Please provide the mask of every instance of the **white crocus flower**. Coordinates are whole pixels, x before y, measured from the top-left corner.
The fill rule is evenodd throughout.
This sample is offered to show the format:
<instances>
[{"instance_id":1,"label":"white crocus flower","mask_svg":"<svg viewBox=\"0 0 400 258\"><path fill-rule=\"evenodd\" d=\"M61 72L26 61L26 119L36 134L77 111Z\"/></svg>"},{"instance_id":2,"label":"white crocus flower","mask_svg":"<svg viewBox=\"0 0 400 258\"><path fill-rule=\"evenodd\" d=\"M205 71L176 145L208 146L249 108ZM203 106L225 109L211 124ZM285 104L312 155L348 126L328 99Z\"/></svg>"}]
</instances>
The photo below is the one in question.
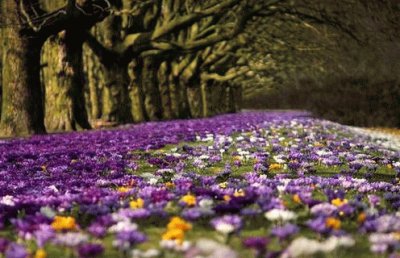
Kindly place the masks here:
<instances>
[{"instance_id":1,"label":"white crocus flower","mask_svg":"<svg viewBox=\"0 0 400 258\"><path fill-rule=\"evenodd\" d=\"M271 221L286 221L295 220L297 217L296 213L293 212L288 210L276 209L272 209L264 214L267 219Z\"/></svg>"},{"instance_id":2,"label":"white crocus flower","mask_svg":"<svg viewBox=\"0 0 400 258\"><path fill-rule=\"evenodd\" d=\"M5 195L7 196L3 196L0 200L0 204L2 204L8 206L15 206L15 201L14 197L10 195Z\"/></svg>"}]
</instances>

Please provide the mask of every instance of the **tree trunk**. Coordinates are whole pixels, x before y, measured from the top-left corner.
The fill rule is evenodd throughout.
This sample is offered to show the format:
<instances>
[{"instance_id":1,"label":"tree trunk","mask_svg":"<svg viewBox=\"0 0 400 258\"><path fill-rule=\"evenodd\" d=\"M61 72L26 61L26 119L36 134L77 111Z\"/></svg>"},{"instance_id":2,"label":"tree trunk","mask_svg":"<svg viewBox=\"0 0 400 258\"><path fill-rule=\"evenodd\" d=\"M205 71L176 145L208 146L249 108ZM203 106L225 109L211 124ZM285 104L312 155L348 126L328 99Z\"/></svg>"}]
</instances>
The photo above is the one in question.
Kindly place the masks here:
<instances>
[{"instance_id":1,"label":"tree trunk","mask_svg":"<svg viewBox=\"0 0 400 258\"><path fill-rule=\"evenodd\" d=\"M96 120L101 118L102 114L101 101L100 97L103 86L104 78L103 71L100 63L96 55L92 52L90 48L84 45L84 63L85 67L84 69L86 74L89 91L90 95L88 103L90 112L89 111L89 116L91 120Z\"/></svg>"},{"instance_id":2,"label":"tree trunk","mask_svg":"<svg viewBox=\"0 0 400 258\"><path fill-rule=\"evenodd\" d=\"M242 106L242 98L243 100L242 91L242 86L240 85L235 85L233 86L233 90L234 108L234 112L239 112L241 110Z\"/></svg>"},{"instance_id":3,"label":"tree trunk","mask_svg":"<svg viewBox=\"0 0 400 258\"><path fill-rule=\"evenodd\" d=\"M187 95L186 85L182 79L171 74L169 81L170 95L171 104L171 108L174 118L178 118L182 119L191 117L190 116L190 110Z\"/></svg>"},{"instance_id":4,"label":"tree trunk","mask_svg":"<svg viewBox=\"0 0 400 258\"><path fill-rule=\"evenodd\" d=\"M144 97L142 89L140 85L141 77L142 64L138 59L131 62L128 66L128 73L130 80L129 89L129 95L131 103L131 114L134 122L142 122L148 120L146 116L144 102Z\"/></svg>"},{"instance_id":5,"label":"tree trunk","mask_svg":"<svg viewBox=\"0 0 400 258\"><path fill-rule=\"evenodd\" d=\"M156 59L156 57L147 57L143 59L143 64L141 78L141 85L143 90L144 98L144 104L146 113L149 120L154 121L161 120L162 116L161 98L158 86L157 73L159 67L159 63Z\"/></svg>"},{"instance_id":6,"label":"tree trunk","mask_svg":"<svg viewBox=\"0 0 400 258\"><path fill-rule=\"evenodd\" d=\"M210 110L209 95L207 89L208 91L208 82L206 81L202 81L201 86L201 90L202 108L203 106L202 115L204 117L209 117L210 115Z\"/></svg>"},{"instance_id":7,"label":"tree trunk","mask_svg":"<svg viewBox=\"0 0 400 258\"><path fill-rule=\"evenodd\" d=\"M43 43L43 41L25 31L18 25L21 21L18 12L18 3L15 1L2 1L0 8L2 16L11 24L17 24L3 29L4 61L2 72L2 112L0 125L3 135L8 136L15 136L42 133L45 133L41 82L40 81L40 54Z\"/></svg>"},{"instance_id":8,"label":"tree trunk","mask_svg":"<svg viewBox=\"0 0 400 258\"><path fill-rule=\"evenodd\" d=\"M45 75L46 81L46 124L47 128L53 131L58 131L84 129L90 129L91 126L88 120L88 116L85 103L84 89L85 81L83 70L83 59L82 55L83 37L84 33L79 31L67 30L62 32L54 39L51 42L45 51L44 60L47 64Z\"/></svg>"},{"instance_id":9,"label":"tree trunk","mask_svg":"<svg viewBox=\"0 0 400 258\"><path fill-rule=\"evenodd\" d=\"M129 77L127 71L127 65L123 63L113 62L114 63L108 64L104 72L105 86L104 90L103 109L103 119L107 121L119 123L128 123L133 121L131 113L131 107L128 89Z\"/></svg>"},{"instance_id":10,"label":"tree trunk","mask_svg":"<svg viewBox=\"0 0 400 258\"><path fill-rule=\"evenodd\" d=\"M2 99L2 68L3 56L3 52L4 46L2 40L0 40L0 118L1 120L1 115ZM0 30L0 39L3 39L3 32L1 27Z\"/></svg>"},{"instance_id":11,"label":"tree trunk","mask_svg":"<svg viewBox=\"0 0 400 258\"><path fill-rule=\"evenodd\" d=\"M190 115L191 118L199 118L203 117L203 103L201 87L201 83L200 70L199 72L197 67L193 72L189 78L187 78L184 85L186 89L187 96L187 100L189 105Z\"/></svg>"},{"instance_id":12,"label":"tree trunk","mask_svg":"<svg viewBox=\"0 0 400 258\"><path fill-rule=\"evenodd\" d=\"M194 118L199 118L203 117L203 106L202 93L200 85L192 85L194 86L189 86L187 89L187 96L189 104L191 117Z\"/></svg>"},{"instance_id":13,"label":"tree trunk","mask_svg":"<svg viewBox=\"0 0 400 258\"><path fill-rule=\"evenodd\" d=\"M163 115L163 119L170 119L174 118L172 108L171 97L170 90L169 79L171 72L171 68L168 62L164 61L161 65L158 73L159 83L159 89L161 97Z\"/></svg>"}]
</instances>

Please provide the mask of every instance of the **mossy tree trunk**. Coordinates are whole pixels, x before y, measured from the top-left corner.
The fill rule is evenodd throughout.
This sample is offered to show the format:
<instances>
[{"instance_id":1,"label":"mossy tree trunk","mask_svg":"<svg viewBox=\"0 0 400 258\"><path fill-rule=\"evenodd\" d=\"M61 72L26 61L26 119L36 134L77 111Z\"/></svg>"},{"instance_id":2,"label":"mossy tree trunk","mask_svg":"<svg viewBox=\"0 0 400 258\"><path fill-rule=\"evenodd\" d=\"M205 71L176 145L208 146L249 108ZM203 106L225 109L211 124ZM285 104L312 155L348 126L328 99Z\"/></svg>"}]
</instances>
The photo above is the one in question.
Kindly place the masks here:
<instances>
[{"instance_id":1,"label":"mossy tree trunk","mask_svg":"<svg viewBox=\"0 0 400 258\"><path fill-rule=\"evenodd\" d=\"M170 119L174 118L173 111L172 112L171 93L170 84L171 68L170 64L168 61L164 61L161 65L158 72L159 84L159 89L161 97L163 116L162 114L163 119Z\"/></svg>"},{"instance_id":2,"label":"mossy tree trunk","mask_svg":"<svg viewBox=\"0 0 400 258\"><path fill-rule=\"evenodd\" d=\"M44 51L43 60L48 63L45 70L46 102L46 125L49 130L55 131L66 130L89 129L91 128L88 118L88 114L86 109L84 92L85 78L83 71L83 53L82 49L85 33L81 31L72 29L67 29L51 40Z\"/></svg>"},{"instance_id":3,"label":"mossy tree trunk","mask_svg":"<svg viewBox=\"0 0 400 258\"><path fill-rule=\"evenodd\" d=\"M2 40L0 40L0 118L1 120L1 115L2 99L2 71L3 55L3 50L4 48ZM0 39L3 39L3 32L1 27L0 30Z\"/></svg>"},{"instance_id":4,"label":"mossy tree trunk","mask_svg":"<svg viewBox=\"0 0 400 258\"><path fill-rule=\"evenodd\" d=\"M22 22L18 11L19 7L17 1L2 1L0 7L1 14L11 24L17 25L4 28L2 37L4 49L4 62L2 70L2 106L1 125L2 135L8 136L15 135L24 135L40 133L45 133L42 94L42 89L40 79L40 54L43 43L42 39L32 34L30 30L23 29Z\"/></svg>"},{"instance_id":5,"label":"mossy tree trunk","mask_svg":"<svg viewBox=\"0 0 400 258\"><path fill-rule=\"evenodd\" d=\"M127 65L123 63L113 62L107 64L104 73L105 86L104 90L103 101L103 119L107 121L119 123L128 123L133 121L131 113L131 106L128 89L129 83L129 78L127 70Z\"/></svg>"},{"instance_id":6,"label":"mossy tree trunk","mask_svg":"<svg viewBox=\"0 0 400 258\"><path fill-rule=\"evenodd\" d=\"M86 74L89 91L89 98L88 102L89 110L89 120L95 120L100 119L102 115L101 100L100 96L104 85L104 77L102 68L97 57L91 50L91 49L84 45L84 69Z\"/></svg>"},{"instance_id":7,"label":"mossy tree trunk","mask_svg":"<svg viewBox=\"0 0 400 258\"><path fill-rule=\"evenodd\" d=\"M136 59L129 64L128 68L128 72L130 80L129 89L129 94L131 102L131 114L134 122L142 122L148 120L145 110L144 101L144 96L141 84L142 64L140 59Z\"/></svg>"},{"instance_id":8,"label":"mossy tree trunk","mask_svg":"<svg viewBox=\"0 0 400 258\"><path fill-rule=\"evenodd\" d=\"M202 92L200 83L200 79L198 77L198 81L197 79L191 80L187 86L187 97L189 105L191 117L194 118L199 118L203 117L203 103Z\"/></svg>"},{"instance_id":9,"label":"mossy tree trunk","mask_svg":"<svg viewBox=\"0 0 400 258\"><path fill-rule=\"evenodd\" d=\"M158 85L157 74L160 63L155 56L151 56L143 58L143 65L141 73L141 84L143 92L144 98L144 105L147 116L149 120L154 121L162 119L162 106L160 93Z\"/></svg>"}]
</instances>

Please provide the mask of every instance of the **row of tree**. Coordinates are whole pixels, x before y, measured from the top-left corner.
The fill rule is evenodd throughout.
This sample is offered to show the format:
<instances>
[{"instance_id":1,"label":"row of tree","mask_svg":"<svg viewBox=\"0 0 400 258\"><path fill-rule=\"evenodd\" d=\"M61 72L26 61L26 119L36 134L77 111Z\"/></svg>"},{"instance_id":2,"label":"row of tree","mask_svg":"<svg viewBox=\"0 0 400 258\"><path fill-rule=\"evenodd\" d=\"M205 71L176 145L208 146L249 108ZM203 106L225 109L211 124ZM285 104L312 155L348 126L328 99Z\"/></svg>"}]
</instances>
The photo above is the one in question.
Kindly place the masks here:
<instances>
[{"instance_id":1,"label":"row of tree","mask_svg":"<svg viewBox=\"0 0 400 258\"><path fill-rule=\"evenodd\" d=\"M399 60L400 56L400 5L398 1L392 0L383 0L379 1L336 1L330 4L330 10L326 13L342 13L331 17L313 16L315 23L309 19L302 22L294 22L292 17L286 17L285 21L277 21L272 17L262 20L268 24L269 33L261 33L263 26L259 24L255 29L260 36L255 38L247 51L261 53L269 58L261 65L265 67L263 76L248 78L250 83L246 83L243 92L243 107L251 108L307 109L319 116L342 123L360 126L373 126L400 127L400 64ZM331 20L330 25L325 21ZM342 30L339 26L345 26Z\"/></svg>"},{"instance_id":2,"label":"row of tree","mask_svg":"<svg viewBox=\"0 0 400 258\"><path fill-rule=\"evenodd\" d=\"M119 0L1 0L1 39L3 48L2 81L1 130L4 135L23 135L65 130L90 129L98 119L115 124L153 120L203 117L240 109L243 83L254 77L260 77L270 69L268 65L269 57L263 52L245 51L247 45L263 35L269 35L268 26L262 26L260 31L256 29L258 25L269 21L300 24L306 22L325 23L351 36L349 19L337 16L337 6L322 1L316 6L306 0L289 1L285 0Z\"/></svg>"}]
</instances>

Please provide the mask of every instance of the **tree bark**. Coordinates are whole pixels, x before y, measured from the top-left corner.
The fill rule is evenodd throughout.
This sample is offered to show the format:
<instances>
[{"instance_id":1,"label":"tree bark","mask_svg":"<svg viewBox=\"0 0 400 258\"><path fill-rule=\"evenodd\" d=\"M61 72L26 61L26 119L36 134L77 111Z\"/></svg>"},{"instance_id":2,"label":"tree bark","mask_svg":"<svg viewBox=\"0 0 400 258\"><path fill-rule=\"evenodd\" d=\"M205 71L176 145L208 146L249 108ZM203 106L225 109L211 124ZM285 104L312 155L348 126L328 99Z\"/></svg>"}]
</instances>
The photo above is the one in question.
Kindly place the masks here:
<instances>
[{"instance_id":1,"label":"tree bark","mask_svg":"<svg viewBox=\"0 0 400 258\"><path fill-rule=\"evenodd\" d=\"M143 60L143 64L141 76L141 84L144 96L144 104L146 113L149 120L154 121L161 120L162 116L161 98L158 86L157 73L159 67L159 63L154 56L149 57L145 57Z\"/></svg>"},{"instance_id":2,"label":"tree bark","mask_svg":"<svg viewBox=\"0 0 400 258\"><path fill-rule=\"evenodd\" d=\"M128 67L128 72L130 80L130 84L128 89L131 103L131 114L134 122L142 122L148 120L145 111L144 101L144 97L141 85L142 62L138 59L131 62Z\"/></svg>"},{"instance_id":3,"label":"tree bark","mask_svg":"<svg viewBox=\"0 0 400 258\"><path fill-rule=\"evenodd\" d=\"M107 67L104 72L105 86L104 90L103 109L103 119L107 121L119 123L128 123L133 121L131 113L131 106L128 89L129 82L129 78L127 70L127 65L123 63L114 62L107 65Z\"/></svg>"},{"instance_id":4,"label":"tree bark","mask_svg":"<svg viewBox=\"0 0 400 258\"><path fill-rule=\"evenodd\" d=\"M163 116L162 114L163 119L170 119L174 118L173 112L172 110L171 95L169 81L171 72L171 68L169 63L165 60L161 65L159 71L158 70L159 85L159 89L161 97Z\"/></svg>"},{"instance_id":5,"label":"tree bark","mask_svg":"<svg viewBox=\"0 0 400 258\"><path fill-rule=\"evenodd\" d=\"M49 130L58 131L84 129L91 129L86 108L84 92L85 79L83 71L83 52L82 50L84 38L84 33L78 30L68 29L59 34L55 40L54 38L45 52L48 52L46 61L48 62L47 72L45 72L46 84L46 125ZM58 61L58 65L53 63ZM57 67L55 70L51 67Z\"/></svg>"},{"instance_id":6,"label":"tree bark","mask_svg":"<svg viewBox=\"0 0 400 258\"><path fill-rule=\"evenodd\" d=\"M0 8L2 12L1 15L7 19L8 23L16 25L3 28L4 61L2 72L3 81L2 86L3 94L1 122L0 126L3 136L16 136L42 133L46 132L44 125L44 116L42 96L42 91L40 79L40 54L43 43L44 42L19 26L21 21L18 11L18 5L17 1L2 1Z\"/></svg>"},{"instance_id":7,"label":"tree bark","mask_svg":"<svg viewBox=\"0 0 400 258\"><path fill-rule=\"evenodd\" d=\"M1 118L2 100L2 74L3 52L4 46L2 40L0 40L0 120ZM1 27L0 30L0 39L2 39L4 38L3 33L3 31Z\"/></svg>"},{"instance_id":8,"label":"tree bark","mask_svg":"<svg viewBox=\"0 0 400 258\"><path fill-rule=\"evenodd\" d=\"M200 85L190 85L187 89L187 96L189 104L191 117L194 118L199 118L203 117L203 104L202 93Z\"/></svg>"},{"instance_id":9,"label":"tree bark","mask_svg":"<svg viewBox=\"0 0 400 258\"><path fill-rule=\"evenodd\" d=\"M100 119L102 115L101 100L100 96L104 85L104 79L103 70L99 61L96 55L92 52L90 48L84 45L84 69L87 79L89 90L89 99L88 104L90 112L89 113L89 120L95 120Z\"/></svg>"}]
</instances>

